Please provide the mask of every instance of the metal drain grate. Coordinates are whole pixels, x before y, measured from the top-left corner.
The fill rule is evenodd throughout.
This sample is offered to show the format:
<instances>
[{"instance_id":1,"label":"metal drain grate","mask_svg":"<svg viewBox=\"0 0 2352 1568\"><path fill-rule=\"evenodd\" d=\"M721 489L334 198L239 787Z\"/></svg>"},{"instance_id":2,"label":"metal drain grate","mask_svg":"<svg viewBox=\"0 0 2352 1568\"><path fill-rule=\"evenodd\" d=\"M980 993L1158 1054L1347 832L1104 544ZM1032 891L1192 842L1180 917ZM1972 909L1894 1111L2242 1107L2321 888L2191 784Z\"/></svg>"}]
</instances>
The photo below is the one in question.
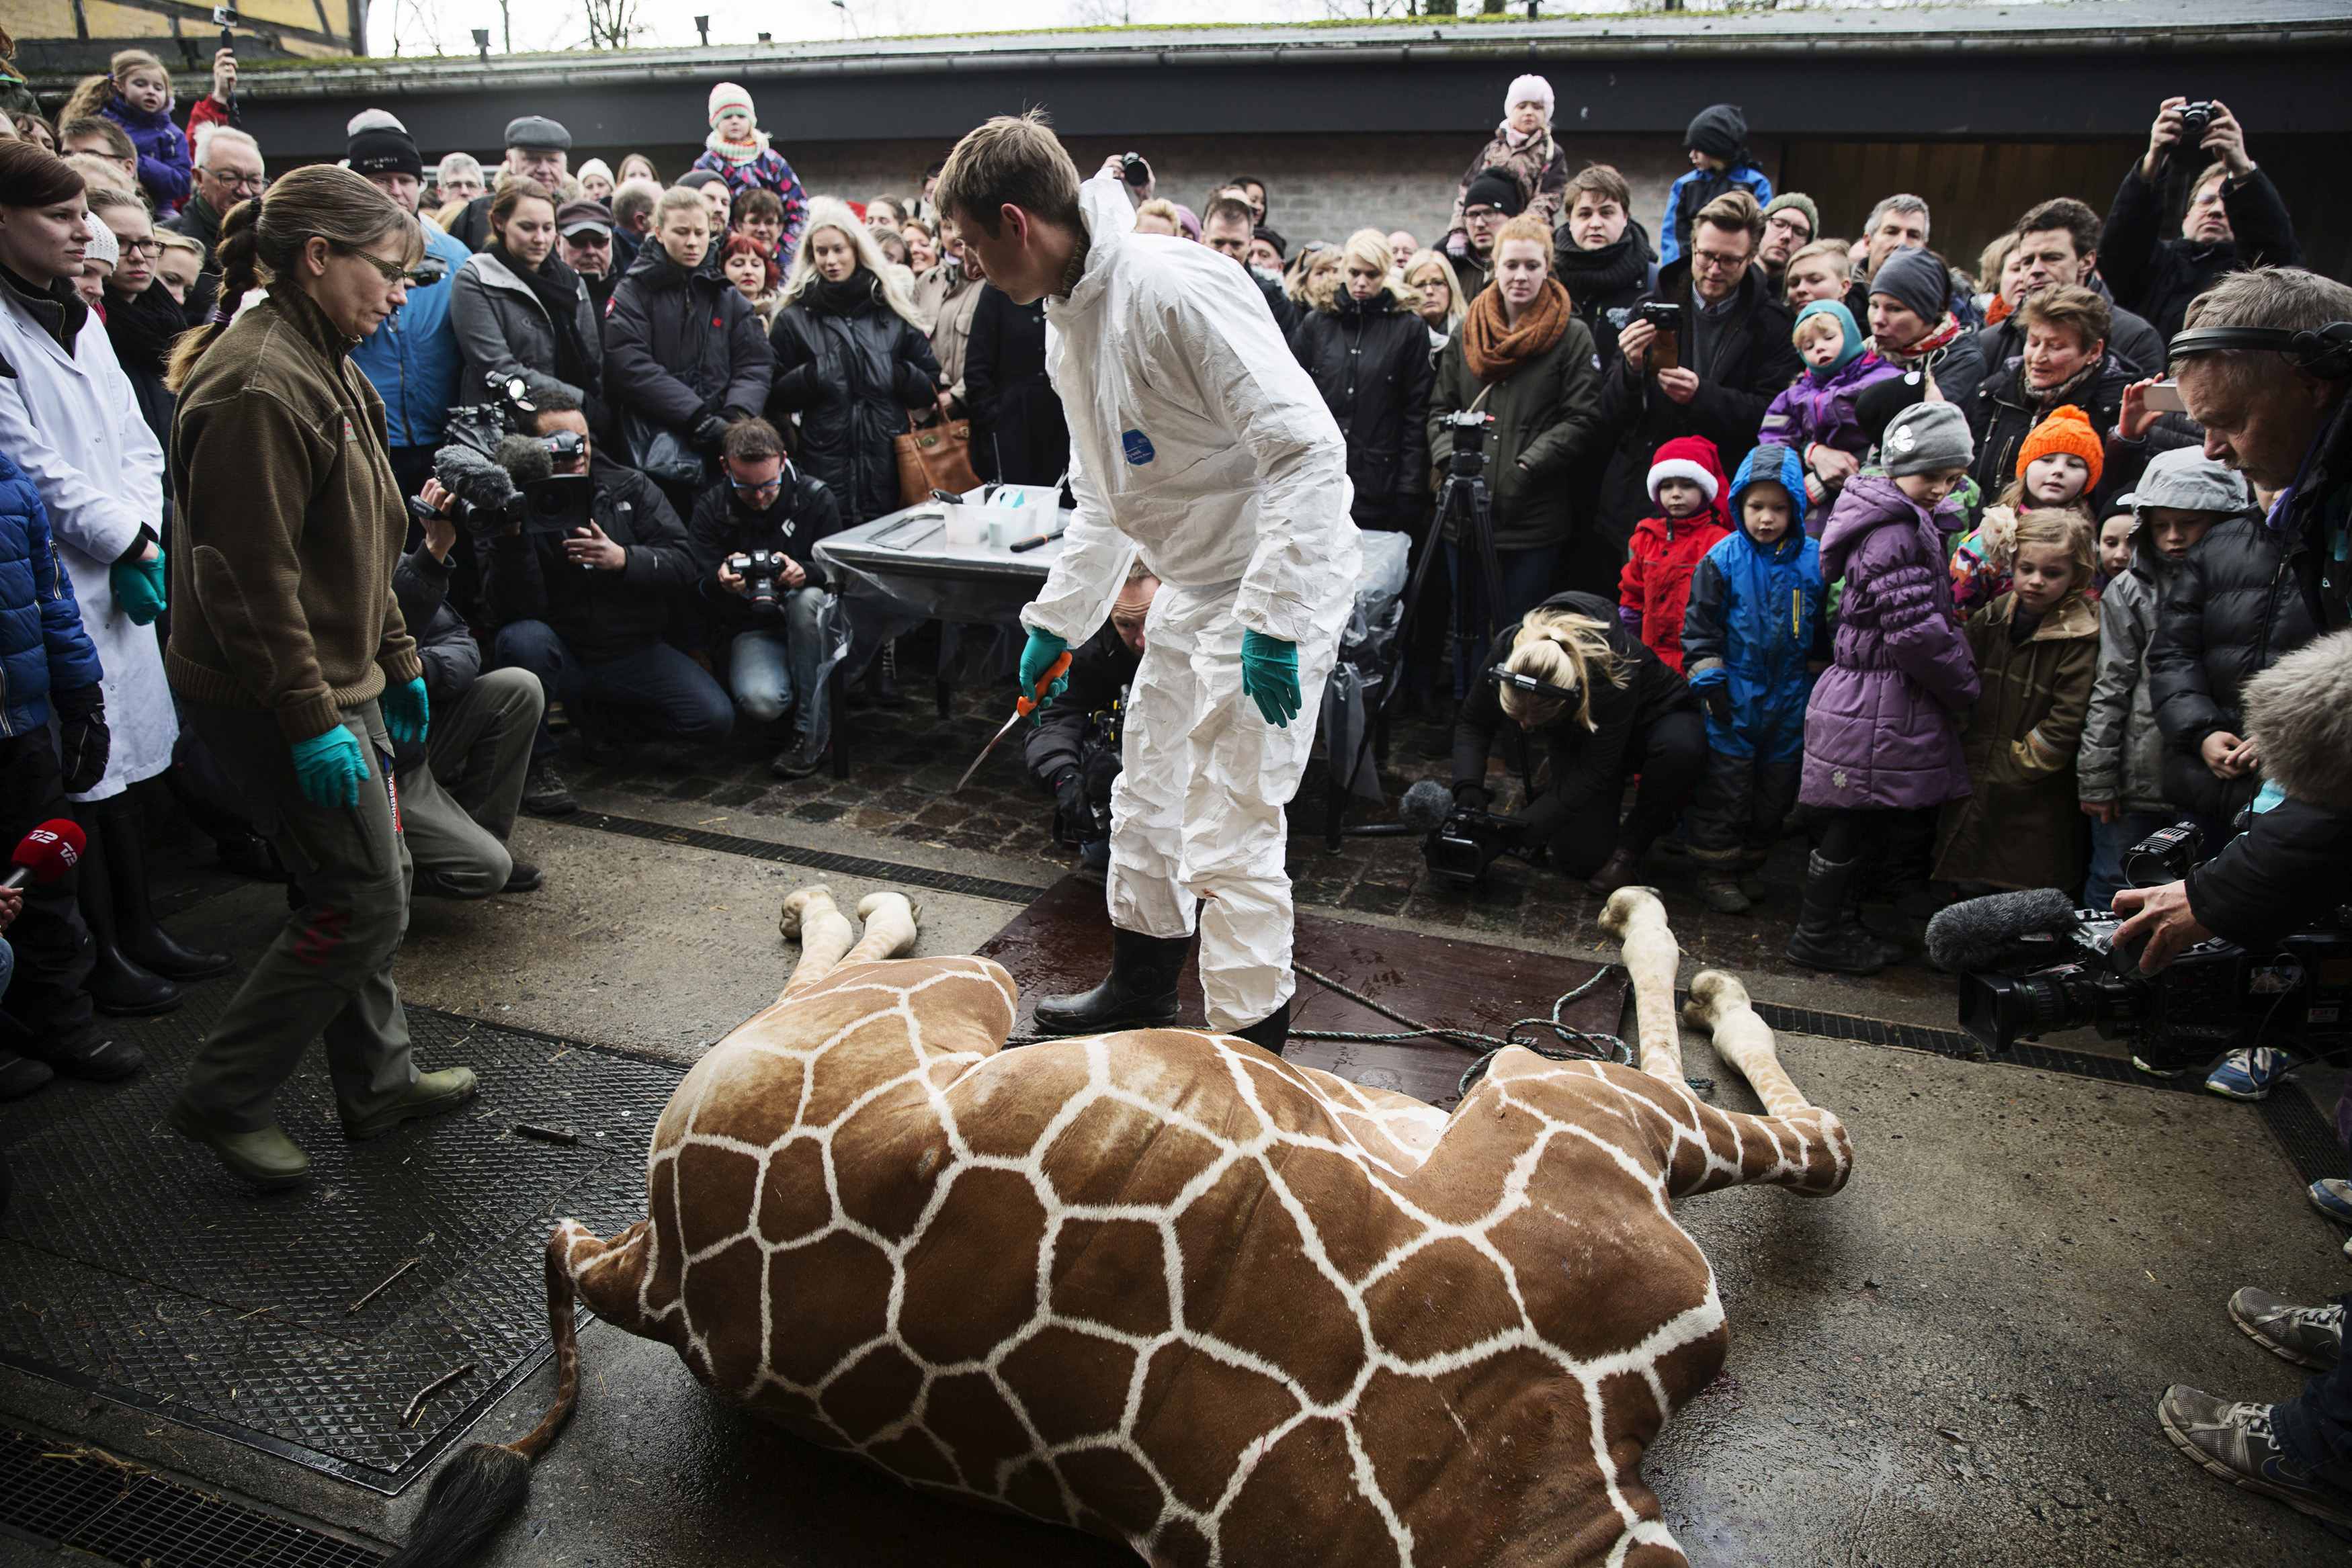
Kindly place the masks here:
<instances>
[{"instance_id":1,"label":"metal drain grate","mask_svg":"<svg viewBox=\"0 0 2352 1568\"><path fill-rule=\"evenodd\" d=\"M566 820L566 824L586 827L616 834L836 873L845 875L1024 905L1030 904L1046 890L1041 886L977 877L831 852L820 851L604 813L583 812Z\"/></svg>"},{"instance_id":2,"label":"metal drain grate","mask_svg":"<svg viewBox=\"0 0 2352 1568\"><path fill-rule=\"evenodd\" d=\"M0 1430L0 1527L135 1568L371 1568L383 1559L378 1552L215 1497L71 1446L47 1444L18 1432Z\"/></svg>"}]
</instances>

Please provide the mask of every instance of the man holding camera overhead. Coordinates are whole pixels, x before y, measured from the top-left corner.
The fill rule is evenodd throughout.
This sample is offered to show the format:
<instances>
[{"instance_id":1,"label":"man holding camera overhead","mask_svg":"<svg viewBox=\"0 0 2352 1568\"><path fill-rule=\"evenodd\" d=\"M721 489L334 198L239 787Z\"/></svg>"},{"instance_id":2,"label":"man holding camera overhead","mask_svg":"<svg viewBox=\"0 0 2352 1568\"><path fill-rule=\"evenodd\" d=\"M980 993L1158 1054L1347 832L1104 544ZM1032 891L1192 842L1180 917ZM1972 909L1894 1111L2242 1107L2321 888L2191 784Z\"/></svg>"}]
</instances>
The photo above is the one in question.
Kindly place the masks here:
<instances>
[{"instance_id":1,"label":"man holding camera overhead","mask_svg":"<svg viewBox=\"0 0 2352 1568\"><path fill-rule=\"evenodd\" d=\"M2229 272L2262 266L2296 266L2299 259L2291 217L2276 188L2246 152L2244 131L2225 104L2175 97L2165 99L2151 128L2148 150L2126 172L2105 220L2097 246L2100 270L2117 301L2147 319L2168 339L2181 329L2188 304ZM2177 239L2163 236L2168 172L2200 156L2210 160L2195 176Z\"/></svg>"}]
</instances>

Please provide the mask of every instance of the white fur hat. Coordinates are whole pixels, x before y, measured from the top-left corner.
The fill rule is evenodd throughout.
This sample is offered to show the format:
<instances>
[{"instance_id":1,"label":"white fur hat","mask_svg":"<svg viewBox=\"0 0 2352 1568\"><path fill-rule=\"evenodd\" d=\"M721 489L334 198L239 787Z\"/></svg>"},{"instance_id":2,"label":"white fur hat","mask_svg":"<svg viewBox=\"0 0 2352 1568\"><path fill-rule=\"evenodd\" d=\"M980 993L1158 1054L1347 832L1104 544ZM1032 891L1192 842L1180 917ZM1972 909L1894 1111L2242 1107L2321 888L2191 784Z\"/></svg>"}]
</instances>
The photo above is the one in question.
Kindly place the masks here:
<instances>
[{"instance_id":1,"label":"white fur hat","mask_svg":"<svg viewBox=\"0 0 2352 1568\"><path fill-rule=\"evenodd\" d=\"M2352 812L2352 629L2316 639L2255 676L2243 690L2246 734L2257 742L2263 773L2294 800L2337 812Z\"/></svg>"},{"instance_id":2,"label":"white fur hat","mask_svg":"<svg viewBox=\"0 0 2352 1568\"><path fill-rule=\"evenodd\" d=\"M1547 124L1552 120L1555 107L1554 92L1547 79L1540 75L1526 74L1514 78L1506 99L1505 114L1507 119L1514 108L1521 102L1537 101L1542 105Z\"/></svg>"}]
</instances>

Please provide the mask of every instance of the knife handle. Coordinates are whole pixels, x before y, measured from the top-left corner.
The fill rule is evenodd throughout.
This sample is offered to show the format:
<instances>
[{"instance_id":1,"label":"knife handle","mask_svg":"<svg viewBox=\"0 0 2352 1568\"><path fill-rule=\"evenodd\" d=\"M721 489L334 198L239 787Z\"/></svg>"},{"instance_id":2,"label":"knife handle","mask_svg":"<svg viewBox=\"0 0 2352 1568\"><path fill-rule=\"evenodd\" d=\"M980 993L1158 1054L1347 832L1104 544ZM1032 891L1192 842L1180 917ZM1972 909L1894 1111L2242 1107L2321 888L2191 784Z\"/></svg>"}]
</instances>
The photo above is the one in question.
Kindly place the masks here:
<instances>
[{"instance_id":1,"label":"knife handle","mask_svg":"<svg viewBox=\"0 0 2352 1568\"><path fill-rule=\"evenodd\" d=\"M1072 654L1066 649L1039 680L1034 695L1024 694L1016 702L1016 712L1022 716L1027 716L1046 699L1047 690L1055 681L1066 674L1072 664Z\"/></svg>"}]
</instances>

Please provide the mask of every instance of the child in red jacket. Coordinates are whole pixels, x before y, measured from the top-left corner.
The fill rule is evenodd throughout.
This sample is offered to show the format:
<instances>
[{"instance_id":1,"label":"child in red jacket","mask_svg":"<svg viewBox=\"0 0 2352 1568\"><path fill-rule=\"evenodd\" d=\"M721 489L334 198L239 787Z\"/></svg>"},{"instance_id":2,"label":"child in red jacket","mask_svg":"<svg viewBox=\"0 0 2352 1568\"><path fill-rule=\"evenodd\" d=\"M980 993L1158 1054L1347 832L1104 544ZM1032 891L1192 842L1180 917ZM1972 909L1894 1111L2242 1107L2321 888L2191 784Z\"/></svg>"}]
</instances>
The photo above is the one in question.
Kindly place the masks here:
<instances>
[{"instance_id":1,"label":"child in red jacket","mask_svg":"<svg viewBox=\"0 0 2352 1568\"><path fill-rule=\"evenodd\" d=\"M1664 515L1642 520L1633 533L1621 580L1621 620L1672 669L1683 670L1682 630L1694 574L1709 549L1730 531L1722 499L1726 483L1717 447L1705 437L1686 436L1671 440L1659 446L1648 474L1648 492Z\"/></svg>"}]
</instances>

